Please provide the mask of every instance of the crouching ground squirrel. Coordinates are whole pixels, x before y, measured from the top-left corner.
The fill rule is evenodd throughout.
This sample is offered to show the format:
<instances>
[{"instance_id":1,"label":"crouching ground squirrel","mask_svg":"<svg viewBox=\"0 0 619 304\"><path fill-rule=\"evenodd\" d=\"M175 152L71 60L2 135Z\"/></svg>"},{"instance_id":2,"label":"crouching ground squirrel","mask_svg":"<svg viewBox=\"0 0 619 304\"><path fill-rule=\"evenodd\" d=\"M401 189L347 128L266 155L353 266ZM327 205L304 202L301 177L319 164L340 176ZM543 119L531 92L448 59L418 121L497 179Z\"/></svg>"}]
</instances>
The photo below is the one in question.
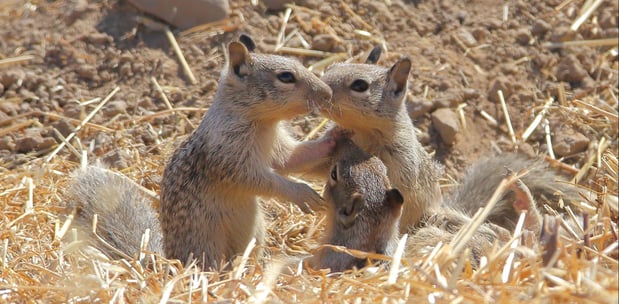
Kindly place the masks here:
<instances>
[{"instance_id":1,"label":"crouching ground squirrel","mask_svg":"<svg viewBox=\"0 0 619 304\"><path fill-rule=\"evenodd\" d=\"M329 179L324 188L323 195L327 205L326 229L323 243L342 246L353 249L389 255L393 254L396 248L398 240L398 224L402 210L403 198L399 191L391 187L387 174L387 168L377 157L369 155L354 144L350 139L342 138L337 142L334 160ZM362 259L358 259L346 253L337 252L324 247L308 260L310 267L318 269L329 268L333 271L337 272L356 267L360 268L364 266L366 261Z\"/></svg>"},{"instance_id":2,"label":"crouching ground squirrel","mask_svg":"<svg viewBox=\"0 0 619 304\"><path fill-rule=\"evenodd\" d=\"M345 138L337 139L333 165L329 179L325 186L323 195L327 205L326 228L322 243L340 246L352 249L391 256L395 252L400 235L398 228L404 200L398 189L392 188L384 163L377 156L371 156L354 144L352 140ZM439 241L450 242L459 230L472 219L468 216L452 208L442 207L437 209L437 213L425 218L423 227L415 228L407 243L406 250L407 256L418 256L432 250ZM338 272L355 267L360 268L366 265L366 260L353 257L349 254L324 247L307 260L309 266L316 269L328 268L332 271ZM491 223L487 223L480 226L467 243L474 267L486 250L492 246L495 241L507 241L512 236L507 230ZM521 188L514 188L518 198L518 207L529 211L534 204L530 196L524 197L529 193L525 185ZM540 230L540 217L534 208L530 218L525 227L536 232Z\"/></svg>"},{"instance_id":3,"label":"crouching ground squirrel","mask_svg":"<svg viewBox=\"0 0 619 304\"><path fill-rule=\"evenodd\" d=\"M222 71L214 101L196 130L176 149L166 167L162 178L159 222L146 198L137 194L137 190L118 182L118 202L112 203L103 198L92 199L88 196L108 193L94 189L110 178L103 173L79 173L69 194L83 208L79 215L87 220L94 214L111 219L99 222L99 232L121 250L135 248L121 243L138 241L145 227L156 235L150 239L161 239L166 257L179 259L184 262L192 255L205 268L219 268L220 264L244 250L253 237L259 244L263 243L266 231L262 212L256 196L277 198L295 203L305 212L322 204L322 197L306 184L292 181L277 173L293 173L306 169L304 165L322 161L327 158L334 148L337 135L333 132L325 138L313 142L299 143L290 136L279 123L309 111L313 105L326 106L331 100L331 89L298 62L284 57L251 53L246 46L252 47L245 37L244 44L232 41L228 47L228 60L226 68ZM159 251L162 246L159 242L152 250ZM138 251L124 252L131 255Z\"/></svg>"},{"instance_id":4,"label":"crouching ground squirrel","mask_svg":"<svg viewBox=\"0 0 619 304\"><path fill-rule=\"evenodd\" d=\"M321 113L335 121L339 126L354 131L353 141L368 153L379 157L386 165L389 179L395 188L399 189L404 198L403 214L400 223L400 233L410 232L421 226L423 219L437 213L440 205L445 204L471 214L475 212L487 202L500 182L505 168L517 171L527 168L531 169L530 173L522 178L523 182L530 187L534 198L539 201L558 200L557 190L563 192L565 202L578 199L575 188L560 181L560 177L534 160L528 160L523 156L508 153L495 156L490 161L480 162L470 170L462 185L447 203L443 202L438 180L443 172L442 167L433 160L417 139L412 121L408 114L405 103L411 61L407 58L400 59L389 68L376 65L381 53L380 45L373 49L364 64L346 63L337 63L328 68L321 79L333 89L332 108L322 108ZM488 220L511 230L519 214L513 210L513 194L508 192L493 210Z\"/></svg>"}]
</instances>

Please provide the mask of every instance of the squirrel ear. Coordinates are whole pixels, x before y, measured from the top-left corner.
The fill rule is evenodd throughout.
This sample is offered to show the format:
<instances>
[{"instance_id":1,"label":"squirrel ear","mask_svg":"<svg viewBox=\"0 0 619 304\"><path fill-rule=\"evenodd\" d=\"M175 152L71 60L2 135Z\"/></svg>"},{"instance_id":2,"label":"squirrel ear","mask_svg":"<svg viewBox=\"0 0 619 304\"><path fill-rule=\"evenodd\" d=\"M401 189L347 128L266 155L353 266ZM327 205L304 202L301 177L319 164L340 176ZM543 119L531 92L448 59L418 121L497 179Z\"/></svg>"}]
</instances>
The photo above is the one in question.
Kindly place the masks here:
<instances>
[{"instance_id":1,"label":"squirrel ear","mask_svg":"<svg viewBox=\"0 0 619 304\"><path fill-rule=\"evenodd\" d=\"M382 53L382 49L381 45L376 45L371 51L367 58L365 62L367 64L376 64L380 58L380 57Z\"/></svg>"},{"instance_id":2,"label":"squirrel ear","mask_svg":"<svg viewBox=\"0 0 619 304\"><path fill-rule=\"evenodd\" d=\"M407 82L411 67L412 64L410 58L402 58L393 65L389 72L389 82L392 82L395 87L395 95L405 90L407 85Z\"/></svg>"},{"instance_id":3,"label":"squirrel ear","mask_svg":"<svg viewBox=\"0 0 619 304\"><path fill-rule=\"evenodd\" d=\"M399 190L395 188L393 188L388 190L385 194L384 205L390 208L397 208L401 207L404 201L403 197Z\"/></svg>"},{"instance_id":4,"label":"squirrel ear","mask_svg":"<svg viewBox=\"0 0 619 304\"><path fill-rule=\"evenodd\" d=\"M249 35L245 34L241 34L239 38L239 41L244 44L249 51L249 52L253 52L255 50L256 46L255 42L253 40Z\"/></svg>"},{"instance_id":5,"label":"squirrel ear","mask_svg":"<svg viewBox=\"0 0 619 304\"><path fill-rule=\"evenodd\" d=\"M231 42L228 47L229 69L233 70L236 75L240 77L245 77L248 73L248 65L251 61L251 56L250 58L249 52L245 45L239 42Z\"/></svg>"}]
</instances>

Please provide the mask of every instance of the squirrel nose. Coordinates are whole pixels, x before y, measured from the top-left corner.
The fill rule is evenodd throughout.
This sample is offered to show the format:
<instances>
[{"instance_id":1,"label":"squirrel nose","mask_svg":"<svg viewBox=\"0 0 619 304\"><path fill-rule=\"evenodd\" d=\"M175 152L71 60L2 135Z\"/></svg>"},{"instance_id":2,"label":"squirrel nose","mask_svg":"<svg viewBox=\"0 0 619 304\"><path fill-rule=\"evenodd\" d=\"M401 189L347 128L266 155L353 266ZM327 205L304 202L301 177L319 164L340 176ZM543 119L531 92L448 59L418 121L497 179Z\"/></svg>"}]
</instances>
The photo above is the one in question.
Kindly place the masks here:
<instances>
[{"instance_id":1,"label":"squirrel nose","mask_svg":"<svg viewBox=\"0 0 619 304\"><path fill-rule=\"evenodd\" d=\"M320 81L317 86L314 90L314 94L315 94L317 100L322 103L331 103L332 94L332 90L328 85L321 81Z\"/></svg>"}]
</instances>

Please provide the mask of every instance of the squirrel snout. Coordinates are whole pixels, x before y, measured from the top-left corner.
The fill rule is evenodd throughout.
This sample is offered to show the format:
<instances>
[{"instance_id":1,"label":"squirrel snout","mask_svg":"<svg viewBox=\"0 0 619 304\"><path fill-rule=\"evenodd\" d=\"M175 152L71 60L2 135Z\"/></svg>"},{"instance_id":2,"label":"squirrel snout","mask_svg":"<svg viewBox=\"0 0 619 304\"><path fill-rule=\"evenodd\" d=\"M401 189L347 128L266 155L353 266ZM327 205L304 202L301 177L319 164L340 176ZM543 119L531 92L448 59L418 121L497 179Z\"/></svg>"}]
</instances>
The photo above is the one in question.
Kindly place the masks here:
<instances>
[{"instance_id":1,"label":"squirrel snout","mask_svg":"<svg viewBox=\"0 0 619 304\"><path fill-rule=\"evenodd\" d=\"M322 104L330 104L331 102L332 94L332 90L328 85L321 81L319 81L313 88L312 92L310 98L313 99Z\"/></svg>"}]
</instances>

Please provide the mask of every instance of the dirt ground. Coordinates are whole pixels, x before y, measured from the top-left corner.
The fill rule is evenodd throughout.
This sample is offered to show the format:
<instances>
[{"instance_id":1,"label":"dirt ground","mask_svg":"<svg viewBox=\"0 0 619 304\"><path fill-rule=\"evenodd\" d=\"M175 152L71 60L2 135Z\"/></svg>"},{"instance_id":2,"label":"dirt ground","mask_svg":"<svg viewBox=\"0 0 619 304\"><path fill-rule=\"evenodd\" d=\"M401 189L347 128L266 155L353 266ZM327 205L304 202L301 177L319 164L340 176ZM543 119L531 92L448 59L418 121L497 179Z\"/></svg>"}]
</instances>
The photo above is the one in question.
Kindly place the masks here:
<instances>
[{"instance_id":1,"label":"dirt ground","mask_svg":"<svg viewBox=\"0 0 619 304\"><path fill-rule=\"evenodd\" d=\"M577 125L570 116L583 116L596 121L596 113L566 113L555 106L559 103L592 96L593 105L616 115L617 47L568 47L550 50L544 43L617 37L617 2L605 1L575 33L568 28L579 13L579 3L569 1L562 7L560 1L525 2L470 1L459 3L435 1L360 1L351 7L361 19L353 17L337 2L306 1L304 9L295 10L286 29L287 34L296 30L311 46L329 52L345 52L351 56L363 57L375 43L384 42L388 52L381 64L389 64L399 57L408 56L414 60L409 98L412 116L421 132L420 138L454 177L479 156L498 150L513 150L517 148L510 139L496 91L502 89L514 130L518 139L550 96L555 100L547 115L552 133L561 134L555 141L560 146L556 153L570 164L579 164L590 141L606 135L615 147L616 131ZM134 20L140 14L124 1L87 2L83 1L30 2L27 6L19 1L8 1L0 5L4 25L1 30L0 56L7 58L30 55L30 59L20 64L2 66L0 72L0 121L3 126L28 122L0 137L0 164L9 169L46 154L59 141L50 128L54 127L66 137L83 117L117 86L121 89L90 122L105 127L123 124L123 137L135 145L143 157L153 152L160 143L192 131L192 126L171 123L173 115L162 116L139 123L134 123L132 119L168 109L153 83L152 77L162 86L173 107L207 108L216 88L219 71L223 64L222 45L244 32L253 36L261 52L273 52L283 13L266 11L262 6L255 7L245 1L232 2L233 12L244 17L244 22L235 17L228 26L180 36L179 44L197 79L197 84L190 84L163 33L145 28ZM456 109L464 104L465 127L460 123L454 144L445 143L438 135L430 114L438 108ZM118 160L122 169L122 156L112 154L116 147L109 131L99 130L78 136L85 146L93 140L94 157L108 156ZM531 137L518 145L524 152L547 154L543 127L538 127ZM201 119L202 111L190 111L185 113L194 126ZM483 109L500 124L496 126L479 114ZM309 65L323 58L307 56L299 58ZM286 47L303 47L299 39L292 38ZM312 126L299 123L298 133L306 132ZM366 31L370 36L364 36L355 30Z\"/></svg>"},{"instance_id":2,"label":"dirt ground","mask_svg":"<svg viewBox=\"0 0 619 304\"><path fill-rule=\"evenodd\" d=\"M569 29L581 14L585 1L570 0L524 1L471 0L467 1L416 0L307 1L297 1L284 32L292 37L283 46L296 49L309 48L325 52L317 55L295 56L308 67L339 53L344 53L340 60L362 61L374 44L383 43L387 51L379 63L387 66L402 56L411 57L413 64L408 101L421 141L446 168L445 186L459 178L466 167L480 157L501 151L520 151L532 155L549 155L543 121L525 141L521 137L549 99L553 99L544 117L548 122L554 154L562 161L558 165L571 179L601 142L617 156L618 71L619 65L617 45L618 28L619 4L615 1L605 1L575 30ZM262 4L255 6L248 1L231 1L233 15L226 22L194 31L172 30L197 81L194 85L190 82L164 33L139 23L135 17L142 15L126 1L104 0L31 1L3 0L0 5L0 175L4 175L0 193L6 193L21 183L21 174L32 176L38 185L49 181L35 179L44 161L74 169L79 163L79 152L65 147L52 157L52 153L65 136L76 136L70 143L78 150L86 149L89 160L102 159L146 188L156 191L166 157L179 139L193 130L212 100L223 63L223 46L241 33L249 33L257 42L259 52L291 55L295 51L275 50L284 15L283 11L267 11ZM304 137L321 119L316 114L294 120L291 131ZM512 142L497 90L502 90L517 143ZM110 99L84 127L79 125L109 94ZM295 248L296 239L285 240L275 234L272 241ZM60 174L53 182L61 191L67 177ZM24 199L17 199L13 211L20 209ZM569 45L568 41L588 41L581 45ZM455 121L455 130L443 125ZM179 109L176 115L169 110L169 106ZM595 170L589 170L584 177L595 175ZM15 57L18 62L1 61ZM170 101L166 105L161 90ZM59 205L58 200L45 203ZM581 178L587 186L590 179ZM67 211L59 206L58 213Z\"/></svg>"}]
</instances>

